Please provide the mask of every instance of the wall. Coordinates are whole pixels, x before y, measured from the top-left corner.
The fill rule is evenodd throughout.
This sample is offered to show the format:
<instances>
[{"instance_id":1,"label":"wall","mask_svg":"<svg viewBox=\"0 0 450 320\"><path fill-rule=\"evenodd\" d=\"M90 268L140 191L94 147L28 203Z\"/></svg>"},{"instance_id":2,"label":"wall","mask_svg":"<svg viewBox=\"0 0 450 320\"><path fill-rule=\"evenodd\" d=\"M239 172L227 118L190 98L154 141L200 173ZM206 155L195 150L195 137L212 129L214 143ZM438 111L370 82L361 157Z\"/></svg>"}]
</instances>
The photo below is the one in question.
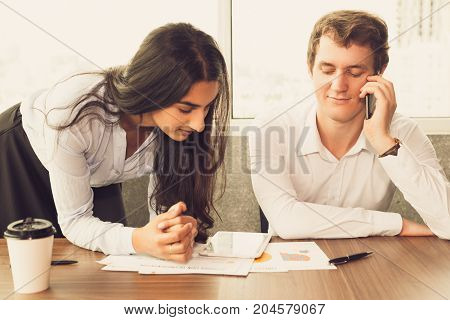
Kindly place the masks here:
<instances>
[{"instance_id":1,"label":"wall","mask_svg":"<svg viewBox=\"0 0 450 320\"><path fill-rule=\"evenodd\" d=\"M242 168L248 168L247 138L243 137L230 137L228 146L226 159L227 179L227 185L225 194L217 203L217 208L220 218L215 215L215 227L209 231L212 233L219 230L240 231L252 231L256 232L260 230L259 213L259 208L253 192L249 174L242 173ZM148 177L125 182L123 186L124 203L128 216L128 224L132 226L141 226L148 222L148 213L146 203ZM450 175L450 135L434 135L429 137L435 147L437 155L448 178ZM404 216L415 221L422 222L422 220L415 210L406 202L400 192L397 191L391 204L389 211L401 213Z\"/></svg>"}]
</instances>

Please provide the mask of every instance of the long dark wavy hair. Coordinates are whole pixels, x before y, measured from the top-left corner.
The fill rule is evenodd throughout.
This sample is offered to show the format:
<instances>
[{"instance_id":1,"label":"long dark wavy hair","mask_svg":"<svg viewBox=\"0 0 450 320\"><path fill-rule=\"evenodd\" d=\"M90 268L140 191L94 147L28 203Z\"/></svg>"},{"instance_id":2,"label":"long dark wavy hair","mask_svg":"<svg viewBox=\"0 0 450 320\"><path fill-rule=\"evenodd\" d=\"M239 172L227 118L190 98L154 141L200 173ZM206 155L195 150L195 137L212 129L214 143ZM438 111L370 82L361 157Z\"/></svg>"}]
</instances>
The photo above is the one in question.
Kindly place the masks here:
<instances>
[{"instance_id":1,"label":"long dark wavy hair","mask_svg":"<svg viewBox=\"0 0 450 320\"><path fill-rule=\"evenodd\" d=\"M224 182L225 176L223 163L225 154L230 108L229 80L225 61L214 39L207 34L186 23L176 23L163 26L151 32L145 39L128 65L111 68L97 73L105 77L92 90L75 101L72 110L77 110L69 122L56 128L62 130L71 126L86 117L94 116L109 126L119 125L117 121L108 120L100 112L94 111L99 109L119 119L122 114L131 114L136 115L159 110L180 101L182 97L186 95L193 84L199 81L218 81L220 85L218 94L211 104L205 119L205 131L192 133L185 141L179 142L173 140L157 127L153 129L153 144L155 150L153 168L154 190L149 199L151 205L157 214L164 212L171 206L179 201L184 201L188 209L187 213L197 219L199 228L198 241L205 241L206 230L214 225L210 212L214 210L213 197L223 195L225 183L221 183L220 191L215 193L217 178L220 172Z\"/></svg>"}]
</instances>

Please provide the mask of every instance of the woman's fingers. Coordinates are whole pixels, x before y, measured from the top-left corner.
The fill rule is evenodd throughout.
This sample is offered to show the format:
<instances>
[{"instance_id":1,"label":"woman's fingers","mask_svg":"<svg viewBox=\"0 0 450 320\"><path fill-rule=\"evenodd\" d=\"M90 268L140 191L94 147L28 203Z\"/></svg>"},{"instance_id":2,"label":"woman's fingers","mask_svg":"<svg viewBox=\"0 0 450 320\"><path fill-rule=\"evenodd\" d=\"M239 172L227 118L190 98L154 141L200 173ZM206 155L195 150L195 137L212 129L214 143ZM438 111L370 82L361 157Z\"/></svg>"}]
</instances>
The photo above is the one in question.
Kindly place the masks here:
<instances>
[{"instance_id":1,"label":"woman's fingers","mask_svg":"<svg viewBox=\"0 0 450 320\"><path fill-rule=\"evenodd\" d=\"M193 241L195 240L195 238L198 234L198 229L196 226L194 229L193 227L191 232Z\"/></svg>"},{"instance_id":2,"label":"woman's fingers","mask_svg":"<svg viewBox=\"0 0 450 320\"><path fill-rule=\"evenodd\" d=\"M174 210L177 209L181 209L182 211L183 212L187 210L186 204L183 202L181 201L175 204L171 207L170 207L168 211Z\"/></svg>"},{"instance_id":3,"label":"woman's fingers","mask_svg":"<svg viewBox=\"0 0 450 320\"><path fill-rule=\"evenodd\" d=\"M175 218L180 215L185 211L186 211L186 205L182 202L178 202L178 203L172 206L167 212L160 214L156 217L157 221L160 222L167 220L169 220Z\"/></svg>"},{"instance_id":4,"label":"woman's fingers","mask_svg":"<svg viewBox=\"0 0 450 320\"><path fill-rule=\"evenodd\" d=\"M182 224L178 224L176 225L175 225L166 229L164 229L164 232L172 232L180 229L184 226ZM198 228L195 226L194 225L191 231L192 238L193 238L194 240L198 233Z\"/></svg>"},{"instance_id":5,"label":"woman's fingers","mask_svg":"<svg viewBox=\"0 0 450 320\"><path fill-rule=\"evenodd\" d=\"M168 256L168 259L173 261L181 263L185 263L189 261L191 259L193 251L193 247L189 247L185 253L177 254L172 254Z\"/></svg>"},{"instance_id":6,"label":"woman's fingers","mask_svg":"<svg viewBox=\"0 0 450 320\"><path fill-rule=\"evenodd\" d=\"M159 240L160 244L165 245L166 245L174 243L181 241L186 237L192 238L191 234L193 226L190 222L179 229L168 233L162 233Z\"/></svg>"},{"instance_id":7,"label":"woman's fingers","mask_svg":"<svg viewBox=\"0 0 450 320\"><path fill-rule=\"evenodd\" d=\"M165 220L161 222L157 225L158 229L165 229L170 228L177 225L183 225L188 223L192 223L196 228L197 224L197 221L193 217L184 215L180 215L176 217L171 219ZM168 231L170 230L165 230Z\"/></svg>"},{"instance_id":8,"label":"woman's fingers","mask_svg":"<svg viewBox=\"0 0 450 320\"><path fill-rule=\"evenodd\" d=\"M185 225L181 224L177 224L177 225L172 226L164 229L163 231L167 233L168 232L172 232L180 229Z\"/></svg>"},{"instance_id":9,"label":"woman's fingers","mask_svg":"<svg viewBox=\"0 0 450 320\"><path fill-rule=\"evenodd\" d=\"M172 226L168 228L164 229L164 232L172 232L180 229L184 226L182 224L178 224L173 226ZM193 242L198 233L198 228L195 226L192 227L191 233Z\"/></svg>"},{"instance_id":10,"label":"woman's fingers","mask_svg":"<svg viewBox=\"0 0 450 320\"><path fill-rule=\"evenodd\" d=\"M192 240L194 240L190 237L185 237L184 239L178 242L170 244L165 246L164 251L165 253L170 255L177 254L183 254L185 253L193 247L193 243Z\"/></svg>"}]
</instances>

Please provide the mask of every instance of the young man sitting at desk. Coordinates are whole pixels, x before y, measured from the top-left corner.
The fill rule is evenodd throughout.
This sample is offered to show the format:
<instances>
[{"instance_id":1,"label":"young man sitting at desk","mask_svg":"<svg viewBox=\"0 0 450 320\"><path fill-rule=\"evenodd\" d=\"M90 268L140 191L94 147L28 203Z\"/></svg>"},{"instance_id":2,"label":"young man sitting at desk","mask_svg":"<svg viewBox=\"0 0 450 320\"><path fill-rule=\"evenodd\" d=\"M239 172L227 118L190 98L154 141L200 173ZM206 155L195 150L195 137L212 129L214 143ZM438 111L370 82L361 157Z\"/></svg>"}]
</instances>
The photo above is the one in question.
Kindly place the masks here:
<instances>
[{"instance_id":1,"label":"young man sitting at desk","mask_svg":"<svg viewBox=\"0 0 450 320\"><path fill-rule=\"evenodd\" d=\"M259 138L250 138L250 153L252 169L252 182L256 197L274 233L285 239L306 238L348 238L372 236L437 236L444 239L450 239L450 187L430 141L415 122L395 112L396 102L393 84L382 76L388 64L387 28L385 22L376 16L360 11L336 11L322 17L315 25L309 41L308 56L308 65L315 91L315 105L300 104L281 115L257 118ZM419 213L426 225L419 224L404 218L399 214L385 211L389 208L396 187L402 192L405 198ZM370 94L376 98L375 111L370 119L366 121L365 97Z\"/></svg>"}]
</instances>

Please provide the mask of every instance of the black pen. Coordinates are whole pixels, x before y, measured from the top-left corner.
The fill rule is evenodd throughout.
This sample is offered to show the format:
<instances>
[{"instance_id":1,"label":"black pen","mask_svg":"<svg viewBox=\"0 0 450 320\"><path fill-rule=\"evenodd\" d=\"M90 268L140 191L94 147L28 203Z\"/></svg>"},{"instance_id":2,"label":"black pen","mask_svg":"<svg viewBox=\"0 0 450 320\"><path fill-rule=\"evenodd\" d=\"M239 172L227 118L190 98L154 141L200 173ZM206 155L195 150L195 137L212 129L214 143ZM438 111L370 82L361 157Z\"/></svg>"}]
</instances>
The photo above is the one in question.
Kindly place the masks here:
<instances>
[{"instance_id":1,"label":"black pen","mask_svg":"<svg viewBox=\"0 0 450 320\"><path fill-rule=\"evenodd\" d=\"M68 265L78 263L78 261L72 260L53 260L51 263L51 265L55 266L56 265Z\"/></svg>"},{"instance_id":2,"label":"black pen","mask_svg":"<svg viewBox=\"0 0 450 320\"><path fill-rule=\"evenodd\" d=\"M374 252L362 252L364 253L359 253L346 256L342 257L340 257L329 260L329 263L332 264L336 265L343 264L348 262L357 260L365 257L373 253Z\"/></svg>"}]
</instances>

